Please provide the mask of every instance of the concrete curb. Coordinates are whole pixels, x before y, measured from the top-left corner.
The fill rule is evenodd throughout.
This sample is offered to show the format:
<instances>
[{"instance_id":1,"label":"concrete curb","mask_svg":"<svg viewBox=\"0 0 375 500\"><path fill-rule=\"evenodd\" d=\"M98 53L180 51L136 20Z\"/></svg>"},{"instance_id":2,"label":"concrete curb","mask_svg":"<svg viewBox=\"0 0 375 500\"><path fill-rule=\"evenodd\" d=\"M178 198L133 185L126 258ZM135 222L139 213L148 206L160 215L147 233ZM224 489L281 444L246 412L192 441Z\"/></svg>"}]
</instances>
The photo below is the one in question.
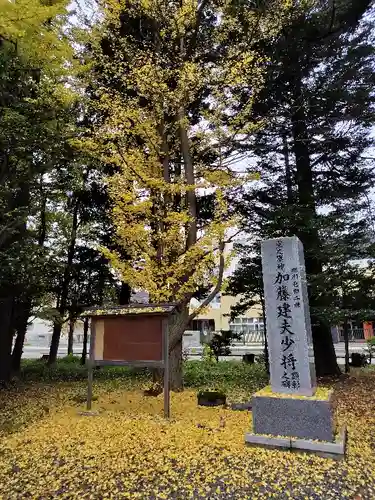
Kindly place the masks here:
<instances>
[{"instance_id":1,"label":"concrete curb","mask_svg":"<svg viewBox=\"0 0 375 500\"><path fill-rule=\"evenodd\" d=\"M245 436L245 443L249 445L261 446L267 448L280 449L301 452L313 453L324 458L339 459L344 459L346 451L347 433L346 427L344 426L334 442L315 441L290 437L275 437L257 434L247 433Z\"/></svg>"}]
</instances>

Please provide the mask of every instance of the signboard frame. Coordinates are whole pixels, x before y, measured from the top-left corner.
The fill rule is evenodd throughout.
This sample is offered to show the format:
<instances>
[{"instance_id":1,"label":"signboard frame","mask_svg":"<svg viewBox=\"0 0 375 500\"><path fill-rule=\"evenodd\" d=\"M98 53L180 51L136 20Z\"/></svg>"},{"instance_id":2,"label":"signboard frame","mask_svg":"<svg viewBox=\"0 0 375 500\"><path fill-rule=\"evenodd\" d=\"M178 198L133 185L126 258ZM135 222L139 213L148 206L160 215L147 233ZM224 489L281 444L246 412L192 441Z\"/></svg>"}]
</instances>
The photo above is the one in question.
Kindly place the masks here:
<instances>
[{"instance_id":1,"label":"signboard frame","mask_svg":"<svg viewBox=\"0 0 375 500\"><path fill-rule=\"evenodd\" d=\"M170 416L170 375L169 352L169 328L170 318L176 308L176 304L131 304L126 306L117 306L102 308L91 308L84 311L81 316L91 318L91 330L89 356L87 363L88 369L87 407L87 411L91 411L92 405L94 369L97 366L127 366L164 369L164 385L163 389L164 397L164 417L168 419ZM95 352L97 336L97 330L98 322L101 321L105 324L106 318L138 318L153 317L157 316L161 318L161 341L162 347L160 360L126 360L96 359ZM105 336L105 327L102 336L103 334L103 343Z\"/></svg>"}]
</instances>

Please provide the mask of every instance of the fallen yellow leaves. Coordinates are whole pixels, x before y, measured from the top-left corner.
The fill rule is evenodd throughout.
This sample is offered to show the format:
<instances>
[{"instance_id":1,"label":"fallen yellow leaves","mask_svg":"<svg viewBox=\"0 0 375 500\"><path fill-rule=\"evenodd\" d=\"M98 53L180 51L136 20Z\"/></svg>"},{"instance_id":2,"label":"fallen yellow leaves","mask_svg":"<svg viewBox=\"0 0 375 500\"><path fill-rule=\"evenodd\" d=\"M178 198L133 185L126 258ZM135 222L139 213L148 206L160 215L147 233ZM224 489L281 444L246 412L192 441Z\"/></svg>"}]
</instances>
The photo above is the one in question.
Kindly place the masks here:
<instances>
[{"instance_id":1,"label":"fallen yellow leaves","mask_svg":"<svg viewBox=\"0 0 375 500\"><path fill-rule=\"evenodd\" d=\"M328 400L333 392L331 388L323 387L318 387L314 395L312 396L305 396L298 394L285 394L277 393L273 392L271 386L269 385L260 390L255 393L255 395L260 396L278 397L296 399L322 400Z\"/></svg>"},{"instance_id":2,"label":"fallen yellow leaves","mask_svg":"<svg viewBox=\"0 0 375 500\"><path fill-rule=\"evenodd\" d=\"M347 423L349 431L348 455L345 461L337 462L309 455L257 448L247 448L244 444L244 434L251 429L251 413L219 408L197 407L195 390L171 395L171 421L164 421L162 397L143 397L142 387L115 388L101 384L96 385L97 400L93 409L98 411L98 416L84 416L78 414L84 405L75 403L78 394L84 391L84 383L33 387L26 391L1 395L1 403L8 419L16 417L22 427L16 433L4 435L0 447L0 499L34 498L127 498L136 499L207 498L211 499L302 498L352 498L358 495L365 499L375 498L375 474L374 427L375 403L372 396L373 376L348 379L337 388L338 420ZM28 425L21 415L33 416L33 408L39 419ZM11 415L11 409L17 408L17 414Z\"/></svg>"}]
</instances>

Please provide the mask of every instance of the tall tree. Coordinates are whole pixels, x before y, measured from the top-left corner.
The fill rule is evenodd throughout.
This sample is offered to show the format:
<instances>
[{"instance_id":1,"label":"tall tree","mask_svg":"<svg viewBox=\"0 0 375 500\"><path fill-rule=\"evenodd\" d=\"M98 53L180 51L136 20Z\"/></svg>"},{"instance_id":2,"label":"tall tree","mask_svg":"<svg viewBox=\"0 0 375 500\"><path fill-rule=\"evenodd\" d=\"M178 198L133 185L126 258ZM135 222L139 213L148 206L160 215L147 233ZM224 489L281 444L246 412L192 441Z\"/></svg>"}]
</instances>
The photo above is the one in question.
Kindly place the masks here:
<instances>
[{"instance_id":1,"label":"tall tree","mask_svg":"<svg viewBox=\"0 0 375 500\"><path fill-rule=\"evenodd\" d=\"M1 1L0 32L0 166L1 185L0 194L1 275L0 286L0 383L7 382L10 376L12 339L15 327L24 324L25 310L29 308L22 279L26 277L30 291L34 286L30 277L35 258L32 247L34 243L27 226L32 204L31 192L39 174L45 167L43 160L48 141L56 130L55 107L59 108L67 94L62 84L64 70L63 65L71 54L62 31L66 13L66 2L55 2L49 6L37 0L27 1L21 0L16 3Z\"/></svg>"},{"instance_id":2,"label":"tall tree","mask_svg":"<svg viewBox=\"0 0 375 500\"><path fill-rule=\"evenodd\" d=\"M255 156L254 168L261 172L262 184L244 193L238 210L245 216L243 228L257 239L287 235L298 235L304 245L309 290L317 371L319 375L333 375L339 373L330 330L330 321L324 313L329 308L330 294L327 285L329 264L335 256L335 247L328 243L327 235L334 235L356 232L356 243L348 241L347 256L356 252L364 232L357 231L366 196L373 181L373 173L366 158L366 152L373 142L370 133L374 120L374 71L373 18L370 9L371 1L342 1L333 2L296 2L293 16L288 26L265 48L269 61L266 83L253 110L259 118L268 118L267 127L246 139L242 146L249 149Z\"/></svg>"},{"instance_id":3,"label":"tall tree","mask_svg":"<svg viewBox=\"0 0 375 500\"><path fill-rule=\"evenodd\" d=\"M238 134L253 130L257 125L249 121L253 98L259 87L264 69L255 43L275 34L289 2L267 2L267 8L254 8L253 1L245 4L188 1L165 3L154 0L146 3L130 2L108 3L102 10L102 20L90 35L93 59L104 68L110 84L95 87L98 113L102 118L86 146L99 155L102 161L116 164L117 172L106 180L114 204L113 217L118 245L126 252L128 259L124 261L118 252L108 250L106 254L125 281L134 287L146 289L154 302L174 302L178 304L178 313L170 334L171 384L173 389L182 389L182 334L194 315L199 314L200 307L189 316L189 303L193 295L202 285L211 289L201 307L209 303L221 287L226 260L224 252L228 239L227 230L233 223L228 213L227 195L239 181L230 164L233 159L232 139ZM207 190L212 193L212 215L200 226L198 213L201 197ZM239 110L236 95L242 87L253 94ZM94 87L98 79L94 73L93 81ZM239 23L238 14L243 17L243 23Z\"/></svg>"}]
</instances>

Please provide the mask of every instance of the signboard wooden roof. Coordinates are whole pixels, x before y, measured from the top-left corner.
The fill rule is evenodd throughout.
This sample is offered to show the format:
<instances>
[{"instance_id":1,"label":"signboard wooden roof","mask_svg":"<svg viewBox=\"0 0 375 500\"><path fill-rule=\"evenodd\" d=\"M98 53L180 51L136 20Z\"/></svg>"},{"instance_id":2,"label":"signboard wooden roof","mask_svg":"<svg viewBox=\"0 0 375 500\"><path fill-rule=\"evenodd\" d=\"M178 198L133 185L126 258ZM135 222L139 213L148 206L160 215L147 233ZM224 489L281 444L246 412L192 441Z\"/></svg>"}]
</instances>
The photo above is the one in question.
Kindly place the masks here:
<instances>
[{"instance_id":1,"label":"signboard wooden roof","mask_svg":"<svg viewBox=\"0 0 375 500\"><path fill-rule=\"evenodd\" d=\"M80 317L92 317L125 316L156 315L167 316L173 313L176 308L176 304L128 304L130 305L116 306L118 305L110 306L89 308L83 311Z\"/></svg>"}]
</instances>

